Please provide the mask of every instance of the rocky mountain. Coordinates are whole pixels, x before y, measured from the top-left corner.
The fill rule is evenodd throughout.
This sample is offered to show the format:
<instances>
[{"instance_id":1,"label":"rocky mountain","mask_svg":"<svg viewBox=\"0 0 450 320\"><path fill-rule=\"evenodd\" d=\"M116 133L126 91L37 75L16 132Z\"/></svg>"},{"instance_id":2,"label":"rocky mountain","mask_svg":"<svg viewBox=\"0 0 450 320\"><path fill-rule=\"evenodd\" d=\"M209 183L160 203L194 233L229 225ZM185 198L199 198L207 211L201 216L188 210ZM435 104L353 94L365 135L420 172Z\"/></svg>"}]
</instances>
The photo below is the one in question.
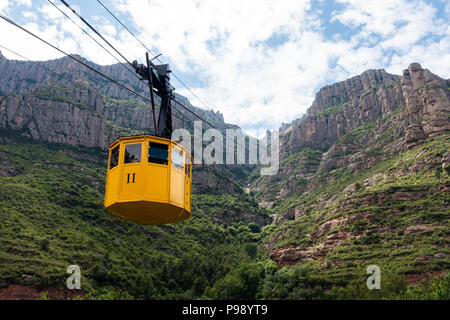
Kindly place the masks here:
<instances>
[{"instance_id":1,"label":"rocky mountain","mask_svg":"<svg viewBox=\"0 0 450 320\"><path fill-rule=\"evenodd\" d=\"M260 177L253 181L251 189L257 194L260 204L271 207L276 225L260 247L280 266L312 264L335 281L335 285L341 285L344 278L352 276L359 277L370 260L390 274L399 272L412 282L434 274L445 274L449 267L449 212L450 100L450 82L437 76L414 62L400 76L390 75L383 70L369 70L360 75L321 89L304 117L282 132L282 159L279 172L273 176Z\"/></svg>"},{"instance_id":2,"label":"rocky mountain","mask_svg":"<svg viewBox=\"0 0 450 320\"><path fill-rule=\"evenodd\" d=\"M408 299L448 298L449 277L444 277L450 266L449 238L450 174L450 83L414 62L400 75L392 75L383 70L367 70L362 74L320 89L305 115L280 128L280 169L274 176L259 176L259 169L251 166L197 165L193 174L193 218L189 221L172 225L144 227L110 221L103 207L106 147L118 136L152 131L150 107L67 58L35 63L9 60L0 54L0 268L0 297L37 298L45 292L56 299L74 297L63 288L66 263L76 263L82 266L84 289L79 295L89 298L208 299L338 299L370 298ZM83 60L144 95L148 89L121 65L99 66ZM225 123L222 114L193 107L184 96L176 99L221 129L235 126ZM379 265L383 275L383 290L366 290L367 265ZM193 115L180 109L173 118L174 126L191 129Z\"/></svg>"},{"instance_id":3,"label":"rocky mountain","mask_svg":"<svg viewBox=\"0 0 450 320\"><path fill-rule=\"evenodd\" d=\"M402 96L390 89L390 85L399 80L398 76L388 74L383 70L368 70L359 76L322 88L317 94L312 106L308 109L304 118L297 124L285 130L284 144L282 158L308 147L328 149L341 135L367 122L375 120L386 114L396 107L402 104Z\"/></svg>"},{"instance_id":4,"label":"rocky mountain","mask_svg":"<svg viewBox=\"0 0 450 320\"><path fill-rule=\"evenodd\" d=\"M282 165L277 175L263 178L254 184L254 190L269 194L268 187L278 183L281 197L304 187L296 183L297 179L308 178L313 174L336 168L360 163L353 157L342 157L341 154L350 154L360 149L362 155L366 153L365 145L346 143L335 143L356 129L396 114L395 118L375 129L375 135L370 137L372 142L378 141L381 135L386 135L386 130L392 130L392 137L397 138L395 148L399 151L408 149L431 137L448 134L450 124L448 120L449 104L449 80L444 80L414 62L404 72L402 77L389 74L384 70L369 70L350 79L320 89L312 105L307 111L306 115L289 126L280 130L280 157Z\"/></svg>"},{"instance_id":5,"label":"rocky mountain","mask_svg":"<svg viewBox=\"0 0 450 320\"><path fill-rule=\"evenodd\" d=\"M146 103L137 101L134 95L68 57L49 61L31 62L8 60L0 53L0 96L6 96L1 100L0 127L26 131L26 134L34 139L78 145L104 148L125 129L154 131L151 110ZM130 67L123 64L104 66L97 65L79 56L74 55L80 60L127 86L149 99L148 88L129 71ZM176 99L192 111L209 121L223 127L227 127L220 113L196 108L184 97L176 94ZM191 122L197 119L190 113L175 105L173 124L175 128L192 126ZM55 112L48 107L58 108L59 112ZM71 102L80 113L69 106ZM50 107L48 101L57 102ZM72 130L80 127L84 130ZM155 103L159 103L158 96ZM53 128L51 124L58 125Z\"/></svg>"}]
</instances>

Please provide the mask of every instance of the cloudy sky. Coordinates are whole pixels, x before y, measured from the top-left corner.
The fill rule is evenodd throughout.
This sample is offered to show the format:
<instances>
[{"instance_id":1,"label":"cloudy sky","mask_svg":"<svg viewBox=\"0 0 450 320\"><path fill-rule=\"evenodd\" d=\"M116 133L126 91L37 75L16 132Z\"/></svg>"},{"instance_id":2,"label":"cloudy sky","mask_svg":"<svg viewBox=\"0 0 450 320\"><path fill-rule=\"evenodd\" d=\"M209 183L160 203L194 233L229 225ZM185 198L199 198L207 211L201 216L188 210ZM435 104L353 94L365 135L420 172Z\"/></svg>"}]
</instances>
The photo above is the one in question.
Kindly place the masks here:
<instances>
[{"instance_id":1,"label":"cloudy sky","mask_svg":"<svg viewBox=\"0 0 450 320\"><path fill-rule=\"evenodd\" d=\"M161 60L170 63L172 69L202 101L197 99L173 78L172 82L177 92L189 98L194 105L222 112L227 122L238 124L249 134L260 136L265 129L277 129L282 122L289 122L301 115L311 105L315 94L321 87L361 73L367 69L385 68L388 72L399 74L412 62L418 62L441 77L450 78L450 2L443 0L426 1L384 0L371 1L365 0L168 0L100 0L156 54L162 53ZM58 0L0 0L0 12L41 36L67 52L79 54L99 64L111 64L117 62L51 5L52 1L85 28L83 24ZM143 58L146 50L94 0L65 0L89 22L97 28L130 60ZM61 57L59 53L0 20L0 44L16 51L33 60L44 60ZM18 59L12 53L1 50L7 58Z\"/></svg>"}]
</instances>

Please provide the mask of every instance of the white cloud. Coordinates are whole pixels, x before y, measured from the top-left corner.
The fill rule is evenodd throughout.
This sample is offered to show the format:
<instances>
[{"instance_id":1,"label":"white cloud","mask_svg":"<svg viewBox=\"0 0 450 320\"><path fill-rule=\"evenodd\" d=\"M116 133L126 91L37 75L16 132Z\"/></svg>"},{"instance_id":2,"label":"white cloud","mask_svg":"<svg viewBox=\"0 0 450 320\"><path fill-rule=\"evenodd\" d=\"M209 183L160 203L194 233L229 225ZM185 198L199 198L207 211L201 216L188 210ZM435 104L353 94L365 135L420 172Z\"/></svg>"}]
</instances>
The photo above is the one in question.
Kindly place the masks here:
<instances>
[{"instance_id":1,"label":"white cloud","mask_svg":"<svg viewBox=\"0 0 450 320\"><path fill-rule=\"evenodd\" d=\"M9 2L8 0L4 0L0 2L0 13L1 13L5 14L7 11L9 6Z\"/></svg>"},{"instance_id":2,"label":"white cloud","mask_svg":"<svg viewBox=\"0 0 450 320\"><path fill-rule=\"evenodd\" d=\"M283 121L287 121L299 114L299 101L304 104L300 108L305 108L311 103L312 93L316 84L310 78L320 77L318 64L328 65L328 53L324 47L321 53L314 51L314 47L321 51L321 36L308 30L317 23L314 18L306 15L306 11L309 7L309 1L284 2L282 6L276 1L218 1L202 0L195 3L187 1L151 1L123 1L119 8L130 14L143 34L147 35L148 41L170 58L170 63L178 69L184 71L195 69L201 79L208 79L207 88L192 88L196 93L210 103L213 108L222 111L227 121L244 125L257 123L275 128ZM275 35L282 35L292 39L273 48L263 43ZM180 88L179 92L191 96L188 92ZM305 90L309 93L305 100ZM310 67L304 63L309 60ZM268 105L263 102L271 100ZM199 102L191 99L194 104ZM211 48L211 42L216 45Z\"/></svg>"},{"instance_id":3,"label":"white cloud","mask_svg":"<svg viewBox=\"0 0 450 320\"><path fill-rule=\"evenodd\" d=\"M206 87L192 89L215 109L222 111L226 120L250 129L256 124L274 129L282 122L290 121L310 105L318 86L358 74L369 68L388 68L401 62L394 54L392 61L385 51L396 51L402 58L403 68L416 59L408 61L421 53L425 63L433 60L433 54L424 52L416 42L429 34L443 35L444 21L435 21L435 8L420 1L411 2L405 1L339 1L347 5L345 9L335 13L333 19L353 28L361 27L349 41L325 39L320 29L318 14L309 11L310 1L290 1L275 5L275 1L222 1L200 0L194 3L180 0L161 0L149 1L122 0L118 8L131 16L135 24L147 37L148 41L170 58L170 63L183 71L195 70L199 78L209 80ZM278 34L286 35L287 41L275 48L263 43ZM436 53L446 49L446 44L434 45ZM178 91L191 98L192 102L199 104L185 89ZM216 43L212 51L208 45ZM444 61L438 65L442 71ZM266 105L264 101L269 99L270 103Z\"/></svg>"},{"instance_id":4,"label":"white cloud","mask_svg":"<svg viewBox=\"0 0 450 320\"><path fill-rule=\"evenodd\" d=\"M350 26L362 26L362 32L356 36L359 41L371 35L381 36L382 40L378 45L384 50L390 49L399 50L405 52L409 50L411 46L423 37L430 33L438 34L442 34L443 30L442 26L446 25L445 21L439 21L435 19L436 10L433 6L420 1L409 2L405 1L380 0L376 1L342 0L338 1L346 4L347 8L342 12L336 14L333 19Z\"/></svg>"},{"instance_id":5,"label":"white cloud","mask_svg":"<svg viewBox=\"0 0 450 320\"><path fill-rule=\"evenodd\" d=\"M91 31L66 7L61 4L57 4L58 8L68 15L78 26L67 19L64 15L53 6L47 3L37 7L33 12L20 12L29 22L22 25L27 29L59 48L68 53L76 53L82 55L91 60L101 64L110 64L117 63L117 60L112 57L101 48L78 27L80 26L99 42L102 43L101 39ZM24 32L19 30L3 20L0 20L0 31L2 35L0 43L27 57L37 60L44 60L58 58L64 56L62 54ZM105 38L116 44L118 49L126 53L135 52L138 45L135 42L131 43L131 39L124 41L117 40L112 38L116 33L116 28L104 19L98 19L99 28L104 34ZM9 58L18 59L13 55L6 52L4 54ZM76 6L72 6L78 13L81 10ZM40 14L40 19L37 20L33 15ZM9 10L9 16L17 12ZM103 47L107 47L107 45L103 43Z\"/></svg>"},{"instance_id":6,"label":"white cloud","mask_svg":"<svg viewBox=\"0 0 450 320\"><path fill-rule=\"evenodd\" d=\"M386 68L388 72L399 74L411 63L417 61L427 68L441 76L446 77L450 76L449 56L450 52L450 32L448 20L437 19L437 9L432 4L421 1L393 1L385 0L376 2L352 0L338 0L342 3L347 5L346 9L334 15L333 19L352 27L361 26L361 31L353 36L353 46L352 55L339 60L346 69L356 71L350 67L362 64L374 68ZM360 46L358 45L369 37L376 37L380 39L375 46ZM449 4L446 4L446 16L449 16L448 10Z\"/></svg>"},{"instance_id":7,"label":"white cloud","mask_svg":"<svg viewBox=\"0 0 450 320\"><path fill-rule=\"evenodd\" d=\"M26 18L30 20L32 20L36 21L38 18L36 13L31 11L26 11L22 12L22 15Z\"/></svg>"},{"instance_id":8,"label":"white cloud","mask_svg":"<svg viewBox=\"0 0 450 320\"><path fill-rule=\"evenodd\" d=\"M388 72L399 74L412 62L417 62L421 63L422 67L426 68L444 78L450 78L450 72L449 68L450 64L450 37L446 37L437 42L426 42L421 45L414 46L410 51L403 55L394 55L390 65L387 69Z\"/></svg>"},{"instance_id":9,"label":"white cloud","mask_svg":"<svg viewBox=\"0 0 450 320\"><path fill-rule=\"evenodd\" d=\"M30 0L16 0L16 3L19 4L24 5L30 7L31 7L32 3L32 1Z\"/></svg>"}]
</instances>

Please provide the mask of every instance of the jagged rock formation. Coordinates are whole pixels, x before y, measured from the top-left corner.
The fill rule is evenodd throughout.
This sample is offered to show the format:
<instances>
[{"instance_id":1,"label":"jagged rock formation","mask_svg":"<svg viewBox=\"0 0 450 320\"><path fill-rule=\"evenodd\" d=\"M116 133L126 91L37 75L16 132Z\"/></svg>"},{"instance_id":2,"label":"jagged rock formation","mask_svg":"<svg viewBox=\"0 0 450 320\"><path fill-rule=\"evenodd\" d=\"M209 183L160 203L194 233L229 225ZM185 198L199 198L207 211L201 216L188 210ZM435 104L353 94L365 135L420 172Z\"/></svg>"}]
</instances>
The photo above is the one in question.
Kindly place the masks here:
<instances>
[{"instance_id":1,"label":"jagged rock formation","mask_svg":"<svg viewBox=\"0 0 450 320\"><path fill-rule=\"evenodd\" d=\"M25 134L35 139L51 142L66 143L74 145L81 145L89 147L95 147L106 148L111 140L113 132L109 131L105 121L97 114L89 110L84 110L77 107L71 103L63 102L58 102L40 99L34 96L18 94L16 95L10 95L0 100L0 127L15 130L27 130Z\"/></svg>"},{"instance_id":2,"label":"jagged rock formation","mask_svg":"<svg viewBox=\"0 0 450 320\"><path fill-rule=\"evenodd\" d=\"M450 103L449 81L440 78L426 69L422 69L418 63L413 63L404 72L402 77L389 74L383 70L369 70L358 76L323 88L318 92L312 105L301 119L280 131L280 152L281 166L277 175L261 178L253 184L254 190L264 193L266 200L286 195L306 189L306 185L302 179L309 179L316 173L341 167L358 165L362 168L366 167L358 156L344 157L340 156L361 149L359 156L364 156L366 150L362 149L363 145L351 143L334 143L355 129L383 118L397 110L401 111L400 115L390 119L376 130L376 137L366 137L375 139L391 128L395 137L402 137L394 148L412 147L428 138L449 132L450 124L448 118ZM270 192L270 188L277 193Z\"/></svg>"},{"instance_id":3,"label":"jagged rock formation","mask_svg":"<svg viewBox=\"0 0 450 320\"><path fill-rule=\"evenodd\" d=\"M47 84L62 81L84 81L97 88L104 94L110 97L121 99L126 99L132 97L129 92L88 69L82 66L77 62L69 57L33 63L6 59L0 52L0 93L3 94L22 92L28 92ZM97 65L78 55L72 55L80 60L137 91L142 94L147 95L148 88L136 77L132 76L126 65L122 64L117 64L106 66ZM53 73L48 71L52 69Z\"/></svg>"},{"instance_id":4,"label":"jagged rock formation","mask_svg":"<svg viewBox=\"0 0 450 320\"><path fill-rule=\"evenodd\" d=\"M450 131L449 113L450 95L449 88L450 84L449 80L445 80L438 77L425 68L425 70L417 63L412 63L408 68L404 70L402 80L401 78L402 92L407 104L409 125L405 137L408 147L412 147L425 140L426 138L435 136Z\"/></svg>"},{"instance_id":5,"label":"jagged rock formation","mask_svg":"<svg viewBox=\"0 0 450 320\"><path fill-rule=\"evenodd\" d=\"M280 158L284 158L307 147L327 149L341 136L347 132L367 122L377 119L391 111L398 106L404 104L404 99L398 91L400 87L398 82L399 76L389 74L383 70L368 70L360 75L320 89L312 105L308 110L304 118L287 129L281 141L283 150Z\"/></svg>"},{"instance_id":6,"label":"jagged rock formation","mask_svg":"<svg viewBox=\"0 0 450 320\"><path fill-rule=\"evenodd\" d=\"M304 117L282 131L282 159L279 172L273 176L259 178L252 183L252 190L258 192L260 204L275 207L274 222L281 227L262 247L280 267L293 265L313 260L328 259L335 249L353 243L370 242L371 233L379 235L392 234L391 222L386 218L380 224L380 208L389 208L397 215L401 215L402 207L399 203L406 203L412 208L408 215L416 215L416 224L405 223L401 233L410 234L414 230L425 232L442 228L432 223L433 219L426 224L420 210L421 203L431 196L441 200L430 205L427 212L440 212L450 186L445 182L441 182L441 172L448 169L448 138L450 131L450 82L435 75L417 63L412 63L403 73L402 77L387 74L384 70L370 70L357 77L323 88L317 93L315 101ZM417 186L410 186L411 181L419 181L423 175L430 175L434 170L435 184L431 187L426 179ZM378 226L369 232L360 225ZM419 149L423 143L429 147ZM298 245L291 242L303 243Z\"/></svg>"}]
</instances>

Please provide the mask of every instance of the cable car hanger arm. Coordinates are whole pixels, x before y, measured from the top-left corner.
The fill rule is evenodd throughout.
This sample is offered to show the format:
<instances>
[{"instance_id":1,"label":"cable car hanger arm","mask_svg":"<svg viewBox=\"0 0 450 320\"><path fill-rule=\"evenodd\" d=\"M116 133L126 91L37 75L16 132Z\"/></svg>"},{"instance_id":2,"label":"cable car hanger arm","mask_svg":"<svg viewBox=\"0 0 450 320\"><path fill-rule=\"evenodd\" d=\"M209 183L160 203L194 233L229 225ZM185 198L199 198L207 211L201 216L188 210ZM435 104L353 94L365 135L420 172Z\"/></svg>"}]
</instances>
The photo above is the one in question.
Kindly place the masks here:
<instances>
[{"instance_id":1,"label":"cable car hanger arm","mask_svg":"<svg viewBox=\"0 0 450 320\"><path fill-rule=\"evenodd\" d=\"M171 71L168 64L155 65L148 57L148 53L146 53L146 59L147 65L139 64L135 59L132 64L132 65L136 72L138 74L144 79L148 81L150 92L156 136L162 137L170 139L172 134L172 123L171 100L174 97L172 92L176 89L170 84L170 75ZM157 126L155 122L154 102L153 92L160 97L161 100Z\"/></svg>"}]
</instances>

